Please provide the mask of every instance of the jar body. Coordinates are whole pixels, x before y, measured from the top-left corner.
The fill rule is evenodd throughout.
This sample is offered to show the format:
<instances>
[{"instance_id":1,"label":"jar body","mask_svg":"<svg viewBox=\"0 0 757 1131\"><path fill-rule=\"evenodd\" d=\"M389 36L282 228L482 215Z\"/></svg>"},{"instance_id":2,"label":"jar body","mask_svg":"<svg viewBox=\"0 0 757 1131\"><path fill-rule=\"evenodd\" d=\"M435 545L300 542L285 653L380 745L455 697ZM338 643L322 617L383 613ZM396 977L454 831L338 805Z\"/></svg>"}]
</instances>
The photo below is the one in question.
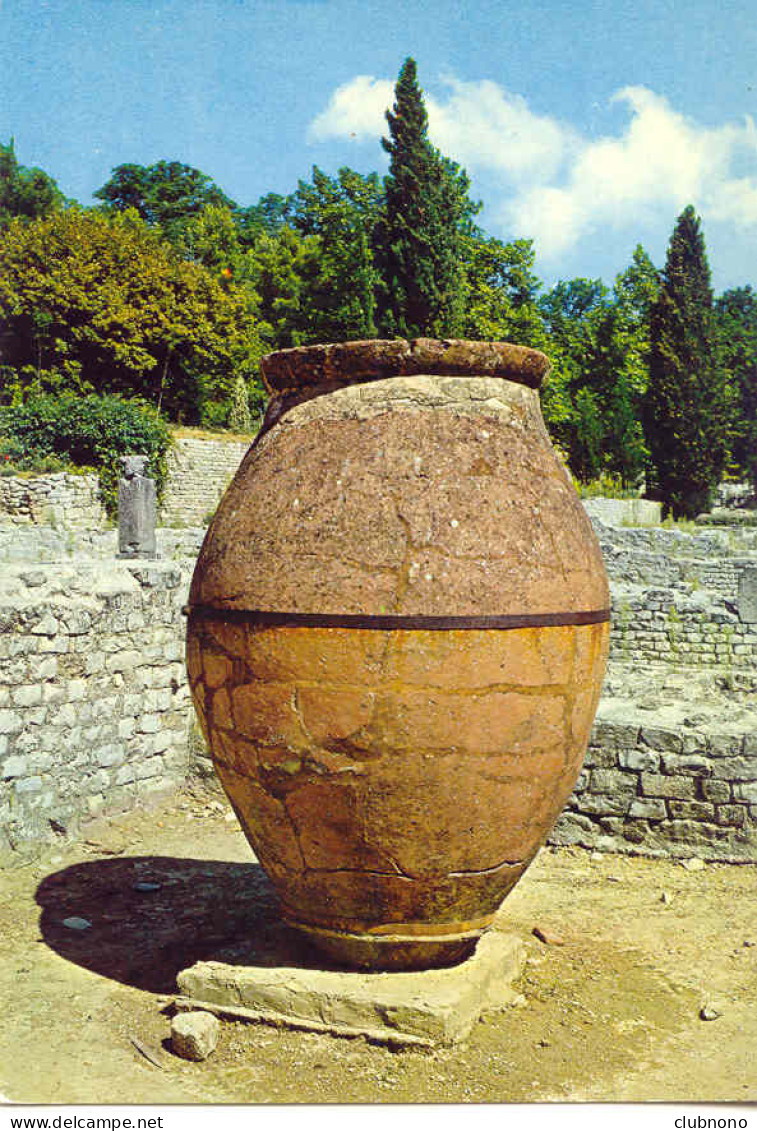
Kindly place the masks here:
<instances>
[{"instance_id":1,"label":"jar body","mask_svg":"<svg viewBox=\"0 0 757 1131\"><path fill-rule=\"evenodd\" d=\"M200 555L191 591L187 651L192 696L213 755L216 770L258 858L277 888L285 918L342 961L377 968L408 968L452 963L470 949L537 852L575 786L597 704L608 650L608 586L596 538L543 427L536 388L474 371L466 376L416 372L348 384L289 405L250 451L219 508Z\"/></svg>"}]
</instances>

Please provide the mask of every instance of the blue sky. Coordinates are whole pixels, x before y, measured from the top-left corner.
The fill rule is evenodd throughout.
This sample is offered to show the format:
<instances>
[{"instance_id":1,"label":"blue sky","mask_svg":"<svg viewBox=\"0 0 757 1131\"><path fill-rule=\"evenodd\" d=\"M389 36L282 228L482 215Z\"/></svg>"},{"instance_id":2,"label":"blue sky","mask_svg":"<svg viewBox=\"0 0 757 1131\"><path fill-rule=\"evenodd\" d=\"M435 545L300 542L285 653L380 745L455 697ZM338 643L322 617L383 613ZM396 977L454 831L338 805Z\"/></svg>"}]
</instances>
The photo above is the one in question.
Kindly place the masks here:
<instances>
[{"instance_id":1,"label":"blue sky","mask_svg":"<svg viewBox=\"0 0 757 1131\"><path fill-rule=\"evenodd\" d=\"M502 238L533 237L537 251L537 273L547 282L580 275L611 280L628 264L639 241L660 266L676 216L689 201L701 213L715 288L757 283L757 70L757 21L750 0L636 0L512 2L508 0L361 3L338 0L0 0L0 142L14 135L19 161L48 170L65 193L86 204L117 163L180 160L203 170L240 204L251 204L268 191L287 193L317 165L331 173L346 164L364 173L387 168L378 140L398 69L407 55L415 57L428 104L432 141L467 168L483 206L482 226Z\"/></svg>"}]
</instances>

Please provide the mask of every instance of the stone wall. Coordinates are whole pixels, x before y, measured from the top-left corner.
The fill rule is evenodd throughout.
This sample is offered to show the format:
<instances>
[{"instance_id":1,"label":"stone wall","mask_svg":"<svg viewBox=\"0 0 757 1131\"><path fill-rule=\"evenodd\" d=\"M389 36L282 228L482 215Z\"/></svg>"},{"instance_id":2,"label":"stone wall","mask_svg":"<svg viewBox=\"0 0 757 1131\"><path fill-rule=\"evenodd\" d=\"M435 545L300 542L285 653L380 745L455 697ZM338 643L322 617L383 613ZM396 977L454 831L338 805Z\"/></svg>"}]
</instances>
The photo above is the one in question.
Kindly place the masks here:
<instances>
[{"instance_id":1,"label":"stone wall","mask_svg":"<svg viewBox=\"0 0 757 1131\"><path fill-rule=\"evenodd\" d=\"M188 740L192 720L183 661L184 620L180 613L203 528L158 530L159 562L118 562L116 530L56 528L13 519L0 515L0 837L0 847L31 845L77 828L90 814L125 809L178 786L201 762L197 740ZM552 839L599 849L728 860L757 860L757 586L757 532L612 529L595 519L611 580L613 615L610 669L582 776ZM236 462L245 445L234 445Z\"/></svg>"},{"instance_id":2,"label":"stone wall","mask_svg":"<svg viewBox=\"0 0 757 1131\"><path fill-rule=\"evenodd\" d=\"M185 438L178 439L169 455L169 478L160 521L168 526L191 526L203 523L214 510L250 445L246 442L228 442Z\"/></svg>"},{"instance_id":3,"label":"stone wall","mask_svg":"<svg viewBox=\"0 0 757 1131\"><path fill-rule=\"evenodd\" d=\"M721 719L716 729L706 732L694 722L663 726L640 722L640 714L629 711L627 716L610 720L599 717L594 726L585 763L575 790L551 836L551 843L623 852L684 857L697 856L711 860L734 862L757 861L757 719L748 734L727 726L727 719Z\"/></svg>"},{"instance_id":4,"label":"stone wall","mask_svg":"<svg viewBox=\"0 0 757 1131\"><path fill-rule=\"evenodd\" d=\"M106 517L100 500L97 475L91 474L79 475L63 472L30 477L17 476L0 478L0 520L17 525L34 524L73 530L101 529L105 525Z\"/></svg>"},{"instance_id":5,"label":"stone wall","mask_svg":"<svg viewBox=\"0 0 757 1131\"><path fill-rule=\"evenodd\" d=\"M650 527L659 526L662 516L660 502L638 498L624 499L617 499L601 497L595 497L583 500L584 507L592 520L596 519L609 527Z\"/></svg>"},{"instance_id":6,"label":"stone wall","mask_svg":"<svg viewBox=\"0 0 757 1131\"><path fill-rule=\"evenodd\" d=\"M159 563L79 563L75 565L6 567L0 579L0 852L76 830L82 819L104 812L130 809L140 800L176 788L187 776L189 708L183 658L183 620L180 611L189 577L175 565Z\"/></svg>"},{"instance_id":7,"label":"stone wall","mask_svg":"<svg viewBox=\"0 0 757 1131\"><path fill-rule=\"evenodd\" d=\"M75 560L92 560L115 561L118 550L118 529L96 530L73 530L62 527L15 525L0 520L0 567L5 568L6 564L22 565L53 563L71 563ZM160 527L155 531L159 559L185 562L187 569L197 556L205 533L205 527L178 528Z\"/></svg>"}]
</instances>

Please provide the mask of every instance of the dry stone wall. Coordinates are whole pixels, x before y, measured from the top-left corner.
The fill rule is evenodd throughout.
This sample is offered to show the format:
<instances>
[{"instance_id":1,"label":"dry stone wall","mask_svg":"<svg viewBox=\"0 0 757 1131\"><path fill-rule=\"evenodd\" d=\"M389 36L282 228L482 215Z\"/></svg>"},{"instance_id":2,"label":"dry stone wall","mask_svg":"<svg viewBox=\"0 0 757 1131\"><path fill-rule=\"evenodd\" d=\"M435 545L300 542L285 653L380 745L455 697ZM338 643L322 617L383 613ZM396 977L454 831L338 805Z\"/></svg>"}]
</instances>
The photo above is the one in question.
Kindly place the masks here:
<instances>
[{"instance_id":1,"label":"dry stone wall","mask_svg":"<svg viewBox=\"0 0 757 1131\"><path fill-rule=\"evenodd\" d=\"M91 474L80 475L62 472L30 477L16 476L0 478L0 518L3 522L21 526L32 524L72 530L99 530L106 524L106 516L100 500L97 475Z\"/></svg>"},{"instance_id":2,"label":"dry stone wall","mask_svg":"<svg viewBox=\"0 0 757 1131\"><path fill-rule=\"evenodd\" d=\"M551 837L552 844L578 844L588 848L682 857L698 856L712 860L735 862L757 861L757 718L749 734L726 728L723 718L709 732L696 725L662 725L642 722L629 711L627 718L599 719L595 722L585 762L577 786Z\"/></svg>"},{"instance_id":3,"label":"dry stone wall","mask_svg":"<svg viewBox=\"0 0 757 1131\"><path fill-rule=\"evenodd\" d=\"M202 524L214 511L249 447L248 442L228 442L186 438L177 440L169 455L169 474L166 494L159 521L168 526L190 526Z\"/></svg>"},{"instance_id":4,"label":"dry stone wall","mask_svg":"<svg viewBox=\"0 0 757 1131\"><path fill-rule=\"evenodd\" d=\"M125 565L79 562L75 567L33 565L4 569L0 586L0 853L75 830L85 817L131 808L141 800L176 788L186 777L189 711L183 659L183 625L180 611L189 578L174 564L136 562Z\"/></svg>"}]
</instances>

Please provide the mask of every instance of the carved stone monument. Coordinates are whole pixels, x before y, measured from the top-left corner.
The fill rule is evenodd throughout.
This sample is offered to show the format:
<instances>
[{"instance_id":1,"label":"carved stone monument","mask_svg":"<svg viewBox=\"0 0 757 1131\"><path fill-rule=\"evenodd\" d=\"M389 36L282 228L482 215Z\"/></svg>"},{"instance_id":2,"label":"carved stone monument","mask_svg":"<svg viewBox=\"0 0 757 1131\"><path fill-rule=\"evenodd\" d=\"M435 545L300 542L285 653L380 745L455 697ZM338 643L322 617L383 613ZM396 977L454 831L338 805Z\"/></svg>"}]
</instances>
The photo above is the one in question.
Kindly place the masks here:
<instances>
[{"instance_id":1,"label":"carved stone monument","mask_svg":"<svg viewBox=\"0 0 757 1131\"><path fill-rule=\"evenodd\" d=\"M118 490L119 558L156 558L156 518L157 514L156 487L154 480L147 475L148 456L143 455L122 456L123 471Z\"/></svg>"}]
</instances>

